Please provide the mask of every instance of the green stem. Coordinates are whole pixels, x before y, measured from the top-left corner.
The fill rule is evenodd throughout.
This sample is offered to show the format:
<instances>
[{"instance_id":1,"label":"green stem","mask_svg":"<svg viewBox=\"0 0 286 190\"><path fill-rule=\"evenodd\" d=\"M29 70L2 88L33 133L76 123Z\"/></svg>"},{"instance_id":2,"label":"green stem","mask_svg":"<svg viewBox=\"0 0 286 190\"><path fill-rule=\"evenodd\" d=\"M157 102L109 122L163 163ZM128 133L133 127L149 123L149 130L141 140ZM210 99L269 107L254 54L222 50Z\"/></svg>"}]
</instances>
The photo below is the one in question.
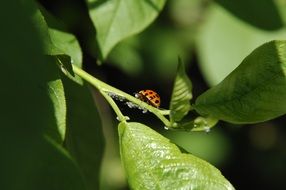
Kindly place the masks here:
<instances>
[{"instance_id":1,"label":"green stem","mask_svg":"<svg viewBox=\"0 0 286 190\"><path fill-rule=\"evenodd\" d=\"M122 122L126 121L127 118L123 115L119 108L112 98L104 92L102 91L99 92L105 97L105 98L109 103L115 112L117 116L119 121Z\"/></svg>"},{"instance_id":2,"label":"green stem","mask_svg":"<svg viewBox=\"0 0 286 190\"><path fill-rule=\"evenodd\" d=\"M116 94L116 96L118 96L128 100L136 105L140 106L140 107L149 111L158 117L164 124L167 128L171 127L170 121L163 115L167 115L171 112L168 110L161 110L154 107L130 95L124 92L105 83L97 79L89 74L83 70L74 65L72 65L73 67L73 71L79 76L88 82L100 91L104 96L105 93L105 97L110 104L110 102L111 97L109 97L110 99L107 99L108 94ZM116 106L118 108L113 107L114 111L118 114L119 119L123 119L120 117L124 117L118 107ZM113 103L112 102L111 106L115 106L112 104L115 104L113 100L112 99ZM119 109L120 113L118 111Z\"/></svg>"}]
</instances>

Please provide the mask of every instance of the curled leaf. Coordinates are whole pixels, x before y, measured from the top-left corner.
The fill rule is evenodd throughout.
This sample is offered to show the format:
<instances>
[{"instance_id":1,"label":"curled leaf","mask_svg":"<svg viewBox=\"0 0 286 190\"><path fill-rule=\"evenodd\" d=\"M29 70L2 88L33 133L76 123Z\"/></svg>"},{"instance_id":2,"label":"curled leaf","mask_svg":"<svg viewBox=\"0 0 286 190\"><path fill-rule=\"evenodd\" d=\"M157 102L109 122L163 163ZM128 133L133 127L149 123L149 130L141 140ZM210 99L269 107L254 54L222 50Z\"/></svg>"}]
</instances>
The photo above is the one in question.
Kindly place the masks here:
<instances>
[{"instance_id":1,"label":"curled leaf","mask_svg":"<svg viewBox=\"0 0 286 190\"><path fill-rule=\"evenodd\" d=\"M171 109L170 118L171 122L176 122L181 120L189 111L191 109L191 105L190 101L192 98L192 84L190 80L185 72L185 68L183 63L182 62L180 58L179 60L176 78L174 84L170 105L170 111Z\"/></svg>"}]
</instances>

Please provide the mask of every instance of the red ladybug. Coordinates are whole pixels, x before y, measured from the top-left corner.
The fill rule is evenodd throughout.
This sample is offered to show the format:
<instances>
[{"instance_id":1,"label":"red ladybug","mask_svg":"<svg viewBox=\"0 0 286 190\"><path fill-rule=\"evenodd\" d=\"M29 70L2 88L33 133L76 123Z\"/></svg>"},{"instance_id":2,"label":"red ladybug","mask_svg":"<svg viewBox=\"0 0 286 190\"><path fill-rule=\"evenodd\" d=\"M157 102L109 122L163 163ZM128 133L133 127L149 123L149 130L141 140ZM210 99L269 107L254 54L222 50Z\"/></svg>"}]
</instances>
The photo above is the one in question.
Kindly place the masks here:
<instances>
[{"instance_id":1,"label":"red ladybug","mask_svg":"<svg viewBox=\"0 0 286 190\"><path fill-rule=\"evenodd\" d=\"M142 101L143 101L154 107L159 108L161 102L160 97L155 91L151 90L142 90L137 93L135 93L135 97L141 100Z\"/></svg>"}]
</instances>

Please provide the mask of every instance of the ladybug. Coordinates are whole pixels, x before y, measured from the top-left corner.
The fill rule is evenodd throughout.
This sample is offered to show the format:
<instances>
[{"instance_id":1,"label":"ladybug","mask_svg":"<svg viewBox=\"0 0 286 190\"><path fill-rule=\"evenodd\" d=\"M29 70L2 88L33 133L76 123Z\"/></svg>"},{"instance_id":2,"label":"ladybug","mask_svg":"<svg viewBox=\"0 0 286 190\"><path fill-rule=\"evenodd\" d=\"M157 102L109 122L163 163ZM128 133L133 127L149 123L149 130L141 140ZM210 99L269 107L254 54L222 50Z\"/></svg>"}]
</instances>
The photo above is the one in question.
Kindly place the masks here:
<instances>
[{"instance_id":1,"label":"ladybug","mask_svg":"<svg viewBox=\"0 0 286 190\"><path fill-rule=\"evenodd\" d=\"M160 100L160 96L155 91L151 90L142 90L137 93L135 93L135 97L141 100L142 101L143 101L154 107L159 108L161 102Z\"/></svg>"}]
</instances>

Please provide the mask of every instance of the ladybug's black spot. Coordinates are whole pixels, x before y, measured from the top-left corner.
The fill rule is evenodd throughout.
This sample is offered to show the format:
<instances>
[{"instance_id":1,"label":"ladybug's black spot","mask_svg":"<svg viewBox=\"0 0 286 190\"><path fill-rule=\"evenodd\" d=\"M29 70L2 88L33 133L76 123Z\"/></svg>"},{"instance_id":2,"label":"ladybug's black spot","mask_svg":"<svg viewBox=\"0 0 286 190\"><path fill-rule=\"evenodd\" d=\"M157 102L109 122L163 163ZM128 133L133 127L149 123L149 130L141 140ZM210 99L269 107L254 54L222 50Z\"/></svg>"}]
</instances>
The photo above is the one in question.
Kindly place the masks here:
<instances>
[{"instance_id":1,"label":"ladybug's black spot","mask_svg":"<svg viewBox=\"0 0 286 190\"><path fill-rule=\"evenodd\" d=\"M150 93L149 91L149 95L153 94L152 90Z\"/></svg>"},{"instance_id":2,"label":"ladybug's black spot","mask_svg":"<svg viewBox=\"0 0 286 190\"><path fill-rule=\"evenodd\" d=\"M159 102L159 100L156 100L155 103L158 104Z\"/></svg>"}]
</instances>

